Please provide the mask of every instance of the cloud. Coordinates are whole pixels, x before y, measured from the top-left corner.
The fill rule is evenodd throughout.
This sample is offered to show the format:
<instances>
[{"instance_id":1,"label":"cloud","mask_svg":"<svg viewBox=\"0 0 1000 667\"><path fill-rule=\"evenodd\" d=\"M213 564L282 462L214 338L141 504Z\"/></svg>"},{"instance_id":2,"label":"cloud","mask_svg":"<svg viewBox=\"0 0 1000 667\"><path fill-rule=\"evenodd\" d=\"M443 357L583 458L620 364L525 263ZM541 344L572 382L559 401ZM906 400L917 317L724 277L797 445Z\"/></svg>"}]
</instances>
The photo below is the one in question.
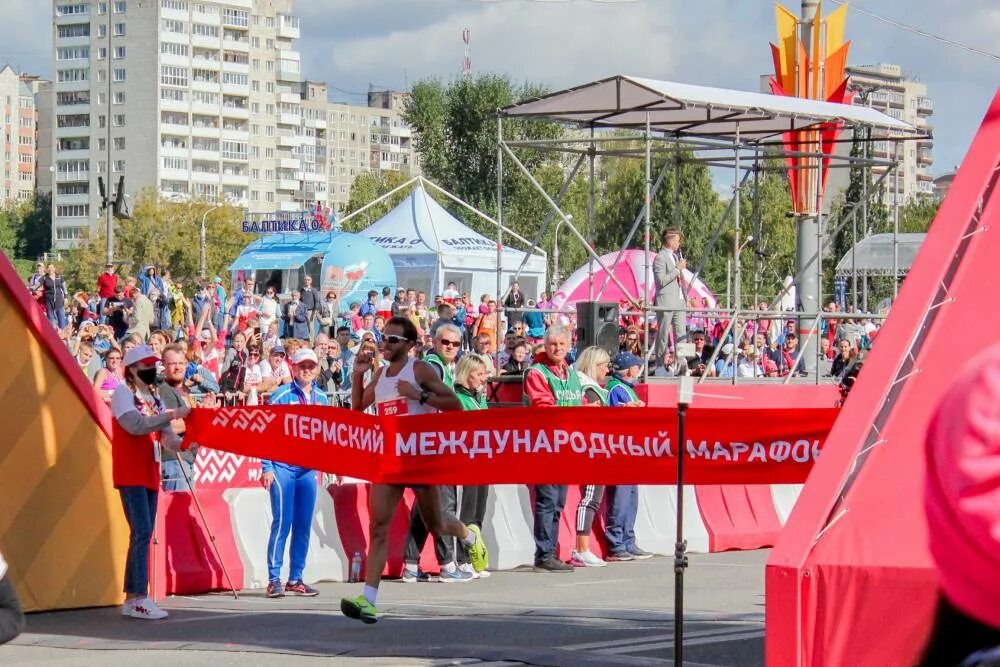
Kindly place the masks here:
<instances>
[{"instance_id":1,"label":"cloud","mask_svg":"<svg viewBox=\"0 0 1000 667\"><path fill-rule=\"evenodd\" d=\"M772 69L768 44L775 39L774 12L771 2L736 0L638 0L631 2L496 0L296 0L293 11L302 18L302 38L295 46L302 52L304 73L310 79L328 81L333 98L362 104L369 84L399 89L423 77L451 78L459 74L463 58L462 29L472 29L472 70L508 73L514 80L539 82L558 89L619 72L745 90L757 90L758 76ZM935 102L935 173L942 173L959 163L1000 81L1000 62L934 41L849 10L847 37L853 41L851 63L893 62L928 84L929 95ZM965 0L961 3L943 3L936 0L856 0L851 4L987 50L997 50L995 37L1000 31L1000 9L994 0ZM0 58L22 70L51 76L51 3L0 0ZM799 2L783 0L787 7L796 12ZM823 4L827 12L837 6L832 0Z\"/></svg>"}]
</instances>

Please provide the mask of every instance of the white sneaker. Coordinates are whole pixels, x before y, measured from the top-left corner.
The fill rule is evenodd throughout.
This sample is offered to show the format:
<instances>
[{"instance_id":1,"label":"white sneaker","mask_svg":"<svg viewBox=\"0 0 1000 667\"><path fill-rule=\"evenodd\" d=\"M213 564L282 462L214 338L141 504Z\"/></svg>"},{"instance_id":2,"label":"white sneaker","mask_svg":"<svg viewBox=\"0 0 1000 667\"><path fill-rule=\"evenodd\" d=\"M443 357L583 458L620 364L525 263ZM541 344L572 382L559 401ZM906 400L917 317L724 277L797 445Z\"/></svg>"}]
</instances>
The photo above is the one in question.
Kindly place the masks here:
<instances>
[{"instance_id":1,"label":"white sneaker","mask_svg":"<svg viewBox=\"0 0 1000 667\"><path fill-rule=\"evenodd\" d=\"M122 616L128 617L130 614L130 610L132 607L135 599L129 598L131 599L126 599L122 606L121 610Z\"/></svg>"},{"instance_id":2,"label":"white sneaker","mask_svg":"<svg viewBox=\"0 0 1000 667\"><path fill-rule=\"evenodd\" d=\"M607 562L598 557L587 549L586 551L573 551L569 563L575 567L603 567L607 565Z\"/></svg>"},{"instance_id":3,"label":"white sneaker","mask_svg":"<svg viewBox=\"0 0 1000 667\"><path fill-rule=\"evenodd\" d=\"M158 607L154 601L147 597L133 599L131 605L126 605L127 611L123 609L123 615L134 618L149 620L159 620L167 617L168 613L164 610Z\"/></svg>"},{"instance_id":4,"label":"white sneaker","mask_svg":"<svg viewBox=\"0 0 1000 667\"><path fill-rule=\"evenodd\" d=\"M472 565L469 563L458 564L458 571L471 575L473 579L479 578L484 575L482 573L476 572Z\"/></svg>"}]
</instances>

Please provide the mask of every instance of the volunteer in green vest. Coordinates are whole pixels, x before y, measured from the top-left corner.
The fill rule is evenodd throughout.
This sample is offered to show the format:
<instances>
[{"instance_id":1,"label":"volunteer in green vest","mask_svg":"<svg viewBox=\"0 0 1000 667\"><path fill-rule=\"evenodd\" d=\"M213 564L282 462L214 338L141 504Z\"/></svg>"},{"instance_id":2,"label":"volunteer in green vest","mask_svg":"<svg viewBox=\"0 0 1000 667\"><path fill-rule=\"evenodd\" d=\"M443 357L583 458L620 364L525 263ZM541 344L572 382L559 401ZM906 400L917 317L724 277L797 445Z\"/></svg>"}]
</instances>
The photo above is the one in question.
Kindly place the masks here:
<instances>
[{"instance_id":1,"label":"volunteer in green vest","mask_svg":"<svg viewBox=\"0 0 1000 667\"><path fill-rule=\"evenodd\" d=\"M487 382L492 368L492 361L487 357L474 353L467 353L457 363L454 375L455 380L454 389L462 405L464 410L480 410L489 408L485 396ZM459 516L460 520L467 525L474 525L482 529L485 516L489 489L489 485L464 485L462 489ZM464 545L460 545L456 555L459 570L476 578L485 578L490 576L489 571L476 572L472 565L468 550Z\"/></svg>"},{"instance_id":2,"label":"volunteer in green vest","mask_svg":"<svg viewBox=\"0 0 1000 667\"><path fill-rule=\"evenodd\" d=\"M570 564L575 567L604 567L607 563L590 550L590 536L594 518L599 510L604 492L604 485L586 484L582 486L581 498L576 509L575 520L576 537L575 546L570 559ZM582 350L574 365L583 387L584 399L587 405L605 406L608 402L608 394L603 385L609 372L610 355L604 348L592 346Z\"/></svg>"},{"instance_id":3,"label":"volunteer in green vest","mask_svg":"<svg viewBox=\"0 0 1000 667\"><path fill-rule=\"evenodd\" d=\"M565 360L571 344L570 332L566 327L557 324L550 327L545 333L542 351L537 354L532 365L524 373L524 398L526 405L533 407L580 406L583 400L583 388L578 374ZM573 571L572 566L560 560L557 554L559 525L567 494L567 486L544 484L535 486L534 511L534 536L536 547L534 562L535 572L568 573Z\"/></svg>"},{"instance_id":4,"label":"volunteer in green vest","mask_svg":"<svg viewBox=\"0 0 1000 667\"><path fill-rule=\"evenodd\" d=\"M461 347L462 333L454 324L446 323L438 326L435 330L433 351L423 357L423 361L429 364L449 388L454 388L455 359ZM429 533L418 509L411 511L409 529L404 551L404 569L402 580L406 583L414 583L420 581L428 581L429 577L419 569L420 555ZM440 568L439 582L465 582L475 578L474 574L460 571L455 561L454 538L438 535L434 537L435 553ZM453 485L440 485L439 490L442 511L446 515L457 515L457 487Z\"/></svg>"},{"instance_id":5,"label":"volunteer in green vest","mask_svg":"<svg viewBox=\"0 0 1000 667\"><path fill-rule=\"evenodd\" d=\"M638 487L634 485L618 485L607 487L608 503L605 532L608 545L607 561L627 561L651 558L652 554L636 546L634 528L638 507ZM634 386L640 375L644 365L641 358L628 352L621 352L612 360L612 374L605 387L608 393L608 405L614 407L644 407L645 403L637 397Z\"/></svg>"}]
</instances>

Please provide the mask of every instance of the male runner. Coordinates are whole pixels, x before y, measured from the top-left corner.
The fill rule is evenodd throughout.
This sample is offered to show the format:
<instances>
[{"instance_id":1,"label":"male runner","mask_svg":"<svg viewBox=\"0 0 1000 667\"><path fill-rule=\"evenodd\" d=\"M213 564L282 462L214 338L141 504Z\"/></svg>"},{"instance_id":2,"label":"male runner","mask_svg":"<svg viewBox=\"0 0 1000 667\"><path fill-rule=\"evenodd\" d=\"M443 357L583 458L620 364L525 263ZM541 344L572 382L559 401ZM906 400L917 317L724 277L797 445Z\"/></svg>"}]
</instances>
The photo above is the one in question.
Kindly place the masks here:
<instances>
[{"instance_id":1,"label":"male runner","mask_svg":"<svg viewBox=\"0 0 1000 667\"><path fill-rule=\"evenodd\" d=\"M368 385L364 387L364 375L372 366L371 355L361 353L355 360L352 381L352 410L363 411L375 404L379 415L403 415L426 414L446 410L462 410L461 403L453 390L446 385L431 366L410 356L410 350L418 342L418 332L412 321L402 317L392 317L385 326L383 356L387 362L376 371ZM342 598L341 609L346 616L371 624L377 621L376 601L379 585L386 560L388 531L406 485L374 484L371 491L370 504L370 536L364 593L356 598ZM443 515L438 487L429 485L409 485L413 490L420 513L430 533L457 537L467 546L474 569L482 572L488 565L488 552L478 526L465 527L454 515Z\"/></svg>"}]
</instances>

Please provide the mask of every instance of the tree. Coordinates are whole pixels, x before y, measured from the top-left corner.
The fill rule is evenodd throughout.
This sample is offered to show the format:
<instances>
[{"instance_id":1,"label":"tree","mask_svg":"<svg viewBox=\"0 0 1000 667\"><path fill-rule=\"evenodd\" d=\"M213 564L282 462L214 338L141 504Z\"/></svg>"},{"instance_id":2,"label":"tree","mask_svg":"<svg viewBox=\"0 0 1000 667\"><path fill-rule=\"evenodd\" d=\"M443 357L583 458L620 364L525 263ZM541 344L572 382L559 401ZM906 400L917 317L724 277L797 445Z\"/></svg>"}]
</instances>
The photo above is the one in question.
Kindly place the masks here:
<instances>
[{"instance_id":1,"label":"tree","mask_svg":"<svg viewBox=\"0 0 1000 667\"><path fill-rule=\"evenodd\" d=\"M493 217L497 215L497 110L544 93L545 88L531 83L515 84L506 75L482 74L444 84L440 79L428 79L415 84L403 118L414 130L416 146L424 173L428 178L473 206ZM526 236L537 230L538 219L545 215L545 204L507 157L504 172L504 225ZM503 122L505 140L548 139L560 137L563 131L559 124L506 118ZM558 163L538 150L518 150L519 158L532 173L544 165ZM450 207L465 223L488 236L496 233L488 224L467 212Z\"/></svg>"},{"instance_id":2,"label":"tree","mask_svg":"<svg viewBox=\"0 0 1000 667\"><path fill-rule=\"evenodd\" d=\"M899 209L899 233L926 233L929 229L936 216L941 203L929 197L919 197L909 202Z\"/></svg>"},{"instance_id":3,"label":"tree","mask_svg":"<svg viewBox=\"0 0 1000 667\"><path fill-rule=\"evenodd\" d=\"M345 214L354 212L406 182L409 178L398 171L364 172L357 176L352 184L347 205L345 210ZM356 232L368 226L382 217L401 202L410 193L406 190L402 190L386 200L365 210L360 214L346 221L342 226L345 231Z\"/></svg>"},{"instance_id":4,"label":"tree","mask_svg":"<svg viewBox=\"0 0 1000 667\"><path fill-rule=\"evenodd\" d=\"M144 191L136 199L132 220L117 221L113 249L122 274L136 275L149 265L170 270L173 278L189 284L198 278L200 271L200 227L202 216L212 207L212 203L198 200L174 202L159 198L154 191ZM224 275L232 262L254 237L239 233L242 210L232 206L225 205L208 213L206 220L206 259L208 275ZM66 253L63 272L71 289L91 290L105 264L105 234L102 226L95 236L87 239L77 248Z\"/></svg>"},{"instance_id":5,"label":"tree","mask_svg":"<svg viewBox=\"0 0 1000 667\"><path fill-rule=\"evenodd\" d=\"M51 249L51 195L37 195L27 201L19 202L8 202L0 212L0 247L9 257L35 260Z\"/></svg>"}]
</instances>

